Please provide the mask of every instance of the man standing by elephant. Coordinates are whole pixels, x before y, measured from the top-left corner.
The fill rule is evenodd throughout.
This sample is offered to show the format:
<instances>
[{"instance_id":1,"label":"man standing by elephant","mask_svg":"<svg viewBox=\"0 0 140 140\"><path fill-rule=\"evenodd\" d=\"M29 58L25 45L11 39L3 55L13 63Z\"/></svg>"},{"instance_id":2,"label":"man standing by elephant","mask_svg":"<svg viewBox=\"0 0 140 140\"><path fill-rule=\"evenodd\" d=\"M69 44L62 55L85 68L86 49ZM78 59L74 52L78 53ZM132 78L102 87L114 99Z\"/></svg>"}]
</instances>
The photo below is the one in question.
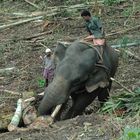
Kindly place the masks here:
<instances>
[{"instance_id":1,"label":"man standing by elephant","mask_svg":"<svg viewBox=\"0 0 140 140\"><path fill-rule=\"evenodd\" d=\"M52 81L54 76L55 66L54 62L52 58L52 52L48 47L45 51L44 62L45 69L44 67L43 77L45 78L45 85L47 88L48 84L50 84Z\"/></svg>"},{"instance_id":2,"label":"man standing by elephant","mask_svg":"<svg viewBox=\"0 0 140 140\"><path fill-rule=\"evenodd\" d=\"M89 36L83 39L88 42L93 42L94 46L101 46L105 44L104 33L103 29L102 24L99 18L95 17L92 17L90 12L87 10L85 10L81 12L81 16L82 16L86 23L86 27L88 32L89 32Z\"/></svg>"}]
</instances>

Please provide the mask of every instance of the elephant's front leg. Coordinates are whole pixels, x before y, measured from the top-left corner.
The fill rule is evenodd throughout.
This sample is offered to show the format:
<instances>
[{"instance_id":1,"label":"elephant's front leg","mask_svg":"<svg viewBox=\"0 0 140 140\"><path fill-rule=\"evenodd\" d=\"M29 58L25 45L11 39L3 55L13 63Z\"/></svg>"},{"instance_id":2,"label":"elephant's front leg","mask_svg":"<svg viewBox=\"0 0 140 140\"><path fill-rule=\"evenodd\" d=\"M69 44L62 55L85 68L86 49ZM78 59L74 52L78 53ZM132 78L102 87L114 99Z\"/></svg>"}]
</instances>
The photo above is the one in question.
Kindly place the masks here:
<instances>
[{"instance_id":1,"label":"elephant's front leg","mask_svg":"<svg viewBox=\"0 0 140 140\"><path fill-rule=\"evenodd\" d=\"M98 95L98 99L100 103L100 106L101 108L108 99L109 97L109 92L107 88L101 88L101 91Z\"/></svg>"},{"instance_id":2,"label":"elephant's front leg","mask_svg":"<svg viewBox=\"0 0 140 140\"><path fill-rule=\"evenodd\" d=\"M103 106L105 102L109 99L109 93L112 85L112 81L109 81L109 86L104 88L101 88L101 90L98 95L98 99L100 102L101 108Z\"/></svg>"},{"instance_id":3,"label":"elephant's front leg","mask_svg":"<svg viewBox=\"0 0 140 140\"><path fill-rule=\"evenodd\" d=\"M72 96L73 104L72 106L66 115L64 119L69 119L77 116L78 115L82 115L82 114L87 106L91 104L93 100L97 97L98 94L100 89L97 90L93 93L87 93L85 90L85 92L73 95Z\"/></svg>"}]
</instances>

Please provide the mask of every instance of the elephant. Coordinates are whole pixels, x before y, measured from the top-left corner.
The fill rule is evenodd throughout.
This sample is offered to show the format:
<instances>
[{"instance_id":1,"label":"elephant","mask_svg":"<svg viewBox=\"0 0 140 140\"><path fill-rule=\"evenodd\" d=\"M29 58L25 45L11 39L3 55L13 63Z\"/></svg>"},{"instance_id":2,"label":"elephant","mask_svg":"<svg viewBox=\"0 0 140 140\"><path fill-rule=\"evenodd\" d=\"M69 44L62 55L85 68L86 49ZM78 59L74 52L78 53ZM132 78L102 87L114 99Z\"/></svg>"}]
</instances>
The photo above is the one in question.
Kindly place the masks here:
<instances>
[{"instance_id":1,"label":"elephant","mask_svg":"<svg viewBox=\"0 0 140 140\"><path fill-rule=\"evenodd\" d=\"M73 118L74 117L82 114L87 106L91 104L96 97L98 97L98 99L101 104L101 106L106 102L109 97L109 92L111 88L112 84L111 77L114 77L115 74L118 66L118 55L116 51L111 47L107 45L103 46L93 46L92 44L82 41L75 41L69 45L65 45L61 43L59 43L54 52L54 57L56 61L56 69L54 78L52 82L47 88L45 91L45 94L38 108L38 114L41 115L48 115L51 109L57 105L62 104L64 105L67 101L70 95L72 99L72 106L67 113L64 118L65 119Z\"/></svg>"}]
</instances>

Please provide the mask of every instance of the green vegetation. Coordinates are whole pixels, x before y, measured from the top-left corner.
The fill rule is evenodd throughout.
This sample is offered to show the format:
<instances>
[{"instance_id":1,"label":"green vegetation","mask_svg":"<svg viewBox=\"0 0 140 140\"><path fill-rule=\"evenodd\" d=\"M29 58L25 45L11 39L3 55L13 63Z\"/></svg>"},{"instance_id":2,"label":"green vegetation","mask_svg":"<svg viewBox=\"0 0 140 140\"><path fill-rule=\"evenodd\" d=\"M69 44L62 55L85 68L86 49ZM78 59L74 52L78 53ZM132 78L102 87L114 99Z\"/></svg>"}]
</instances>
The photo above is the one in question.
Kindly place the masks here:
<instances>
[{"instance_id":1,"label":"green vegetation","mask_svg":"<svg viewBox=\"0 0 140 140\"><path fill-rule=\"evenodd\" d=\"M124 2L126 0L104 0L104 4L105 4L109 6L111 6L115 4L119 4L120 2Z\"/></svg>"},{"instance_id":2,"label":"green vegetation","mask_svg":"<svg viewBox=\"0 0 140 140\"><path fill-rule=\"evenodd\" d=\"M140 115L140 101L139 103L140 99L140 88L136 88L133 93L125 92L120 93L122 94L116 95L111 97L108 102L106 102L104 106L100 111L104 113L115 113L116 110L124 109L122 110L126 112L122 112L126 114L125 115L133 116L138 115Z\"/></svg>"},{"instance_id":3,"label":"green vegetation","mask_svg":"<svg viewBox=\"0 0 140 140\"><path fill-rule=\"evenodd\" d=\"M104 106L101 108L100 112L105 113L105 114L108 113L113 117L113 120L116 120L117 124L118 124L122 127L121 128L123 131L119 140L140 140L140 129L139 125L137 121L139 120L140 112L140 86L133 91L133 93L123 92L121 94L114 96L111 97L108 102L106 102ZM131 127L129 126L128 125L128 124L132 124ZM115 115L117 116L115 118L114 114ZM114 115L112 115L113 113ZM133 121L133 125L132 123Z\"/></svg>"},{"instance_id":4,"label":"green vegetation","mask_svg":"<svg viewBox=\"0 0 140 140\"><path fill-rule=\"evenodd\" d=\"M38 82L39 87L41 87L41 88L45 86L45 80L43 79L39 79Z\"/></svg>"},{"instance_id":5,"label":"green vegetation","mask_svg":"<svg viewBox=\"0 0 140 140\"><path fill-rule=\"evenodd\" d=\"M28 92L40 93L44 91L45 83L42 74L42 61L39 57L43 55L45 48L41 44L53 49L57 41L70 41L74 39L81 39L88 34L83 27L84 22L80 16L80 12L82 8L89 9L92 13L94 15L96 7L94 4L95 0L57 0L29 0L38 6L39 8L33 6L22 0L4 0L0 2L0 7L1 19L0 24L4 25L26 19L30 15L37 16L39 11L44 16L43 21L31 22L3 30L1 30L0 45L1 69L12 67L16 67L15 71L9 73L6 71L0 75L1 80L0 84L3 85L4 89L21 92L27 91ZM140 6L138 0L137 1L117 0L98 0L99 12L101 9L101 16L106 34L117 33L118 31L118 34L110 36L107 40L108 44L114 45L117 44L122 46L117 49L121 52L118 70L115 79L130 89L136 89L131 93L124 91L118 86L112 88L113 94L110 100L104 105L99 114L95 113L91 114L90 122L95 123L94 125L87 124L86 129L88 136L89 134L88 130L90 127L90 131L100 130L101 134L96 133L95 135L91 131L91 136L100 135L106 138L108 134L111 140L121 135L120 140L140 140L140 130L139 126L140 114L140 98L139 75L139 62L136 60L129 57L125 51L129 51L135 55L139 56L139 48L135 47L127 48L126 44L135 42L139 42L140 33L138 29L134 29L121 34L120 31L123 31L139 25L139 12ZM4 101L7 106L12 105L17 102L17 97L13 102L11 95L5 96L3 93L0 97L1 105ZM48 32L52 30L52 33L30 39L25 39L44 32ZM90 106L91 111L95 112L99 107L97 103L94 111L94 104ZM98 120L99 116L105 120L104 123ZM44 29L44 25L48 22L52 23ZM81 138L86 133L80 132ZM92 118L98 114L97 120ZM3 116L7 119L7 114ZM70 139L76 139L75 137L69 138ZM85 115L87 121L88 115ZM68 17L72 17L70 21ZM76 127L77 131L80 127ZM79 135L76 131L75 135ZM103 138L95 138L99 140ZM54 16L47 16L50 14ZM77 8L74 8L76 4ZM5 120L3 117L1 120ZM97 122L101 122L101 125ZM85 6L78 6L83 5Z\"/></svg>"},{"instance_id":6,"label":"green vegetation","mask_svg":"<svg viewBox=\"0 0 140 140\"><path fill-rule=\"evenodd\" d=\"M130 126L126 126L124 130L124 132L121 138L119 139L122 140L140 140L140 128L131 128Z\"/></svg>"},{"instance_id":7,"label":"green vegetation","mask_svg":"<svg viewBox=\"0 0 140 140\"><path fill-rule=\"evenodd\" d=\"M122 12L122 14L123 16L128 17L132 12L132 8L130 7L126 9Z\"/></svg>"}]
</instances>

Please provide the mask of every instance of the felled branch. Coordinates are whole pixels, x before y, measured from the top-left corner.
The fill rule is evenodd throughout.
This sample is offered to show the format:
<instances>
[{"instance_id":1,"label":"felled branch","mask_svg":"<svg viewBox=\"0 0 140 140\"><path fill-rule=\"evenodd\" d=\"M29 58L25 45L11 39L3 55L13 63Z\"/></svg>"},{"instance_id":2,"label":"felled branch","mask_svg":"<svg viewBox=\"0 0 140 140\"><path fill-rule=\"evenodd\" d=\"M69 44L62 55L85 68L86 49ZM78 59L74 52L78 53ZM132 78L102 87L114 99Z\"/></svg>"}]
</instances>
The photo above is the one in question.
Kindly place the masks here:
<instances>
[{"instance_id":1,"label":"felled branch","mask_svg":"<svg viewBox=\"0 0 140 140\"><path fill-rule=\"evenodd\" d=\"M123 50L127 53L126 54L135 59L139 61L140 61L140 57L127 50Z\"/></svg>"},{"instance_id":2,"label":"felled branch","mask_svg":"<svg viewBox=\"0 0 140 140\"><path fill-rule=\"evenodd\" d=\"M19 93L14 91L6 90L0 90L0 91L14 95L22 95Z\"/></svg>"},{"instance_id":3,"label":"felled branch","mask_svg":"<svg viewBox=\"0 0 140 140\"><path fill-rule=\"evenodd\" d=\"M123 49L124 52L129 56L136 60L140 61L140 57L127 50ZM118 53L122 52L120 50L116 49L114 50L117 51Z\"/></svg>"},{"instance_id":4,"label":"felled branch","mask_svg":"<svg viewBox=\"0 0 140 140\"><path fill-rule=\"evenodd\" d=\"M85 10L85 7L93 7L94 4L95 6L95 2L89 2L87 3L77 4L68 6L64 5L66 6L62 5L58 6L48 7L49 10L56 9L61 9L59 8L68 9L73 9L84 8ZM102 1L98 1L98 3L103 3L103 0Z\"/></svg>"},{"instance_id":5,"label":"felled branch","mask_svg":"<svg viewBox=\"0 0 140 140\"><path fill-rule=\"evenodd\" d=\"M118 84L123 88L130 93L134 93L132 91L123 85L118 81L115 79L111 77L110 79Z\"/></svg>"},{"instance_id":6,"label":"felled branch","mask_svg":"<svg viewBox=\"0 0 140 140\"><path fill-rule=\"evenodd\" d=\"M111 45L112 48L116 48L127 47L136 46L140 45L140 42L132 42L134 43L123 44L115 45Z\"/></svg>"},{"instance_id":7,"label":"felled branch","mask_svg":"<svg viewBox=\"0 0 140 140\"><path fill-rule=\"evenodd\" d=\"M22 39L25 40L29 40L40 37L41 36L53 33L53 31L61 24L59 24L52 29L52 30L45 32L40 33L30 37L24 38Z\"/></svg>"},{"instance_id":8,"label":"felled branch","mask_svg":"<svg viewBox=\"0 0 140 140\"><path fill-rule=\"evenodd\" d=\"M28 0L23 0L32 6L38 9L40 9L39 6L35 4Z\"/></svg>"},{"instance_id":9,"label":"felled branch","mask_svg":"<svg viewBox=\"0 0 140 140\"><path fill-rule=\"evenodd\" d=\"M9 15L13 15L21 18L24 17L22 18L26 17L41 16L50 17L55 16L59 14L61 14L62 10L68 12L73 12L75 10L77 11L83 9L91 7L94 7L92 6L96 3L94 2L89 2L87 3L79 4L67 6L62 5L60 6L47 7L47 8L46 12L40 12L24 13L18 13L20 14L16 13L8 13ZM25 1L29 4L37 8L41 8L39 7L35 4L28 0L23 0ZM98 3L103 3L103 1L98 1Z\"/></svg>"},{"instance_id":10,"label":"felled branch","mask_svg":"<svg viewBox=\"0 0 140 140\"><path fill-rule=\"evenodd\" d=\"M117 32L117 31L113 33L107 34L106 36L107 38L111 36L123 34L133 30L139 29L140 27L140 25L139 25L132 27L128 29L122 30Z\"/></svg>"},{"instance_id":11,"label":"felled branch","mask_svg":"<svg viewBox=\"0 0 140 140\"><path fill-rule=\"evenodd\" d=\"M22 39L25 40L31 40L31 39L39 37L44 35L51 34L53 32L51 31L46 31L48 32L44 32L36 34L30 37L24 38Z\"/></svg>"},{"instance_id":12,"label":"felled branch","mask_svg":"<svg viewBox=\"0 0 140 140\"><path fill-rule=\"evenodd\" d=\"M8 68L0 69L0 73L9 72L10 70L10 72L16 69L15 67L10 67L12 68Z\"/></svg>"},{"instance_id":13,"label":"felled branch","mask_svg":"<svg viewBox=\"0 0 140 140\"><path fill-rule=\"evenodd\" d=\"M34 17L29 19L23 20L21 20L17 22L12 23L5 25L0 26L0 30L7 28L11 28L11 27L19 25L25 23L36 20L41 19L44 17L42 16L37 16L39 17Z\"/></svg>"},{"instance_id":14,"label":"felled branch","mask_svg":"<svg viewBox=\"0 0 140 140\"><path fill-rule=\"evenodd\" d=\"M24 100L24 102L31 102L35 100L37 98L33 97L31 97L29 98ZM40 93L37 95L43 96L44 94L44 92Z\"/></svg>"}]
</instances>

